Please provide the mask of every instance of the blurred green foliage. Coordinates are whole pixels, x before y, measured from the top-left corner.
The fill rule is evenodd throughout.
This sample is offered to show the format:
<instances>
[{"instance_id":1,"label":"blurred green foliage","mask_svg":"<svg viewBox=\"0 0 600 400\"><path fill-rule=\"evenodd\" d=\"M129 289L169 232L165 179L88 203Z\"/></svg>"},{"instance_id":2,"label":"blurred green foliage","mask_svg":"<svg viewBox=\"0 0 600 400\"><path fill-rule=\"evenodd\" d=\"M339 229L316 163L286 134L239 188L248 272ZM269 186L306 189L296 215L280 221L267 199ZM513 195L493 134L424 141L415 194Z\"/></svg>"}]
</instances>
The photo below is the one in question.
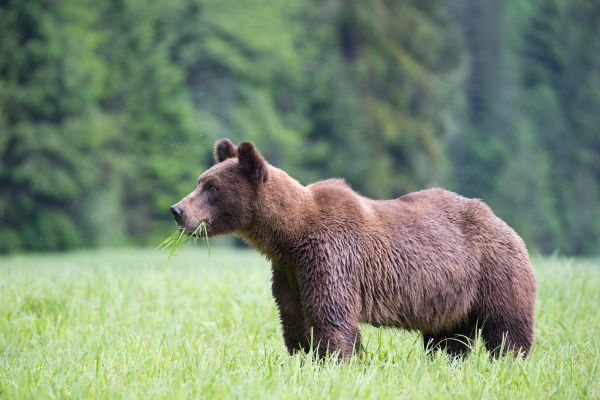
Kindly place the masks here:
<instances>
[{"instance_id":1,"label":"blurred green foliage","mask_svg":"<svg viewBox=\"0 0 600 400\"><path fill-rule=\"evenodd\" d=\"M157 243L172 223L166 208L193 188L196 176L211 163L212 144L220 137L254 141L269 160L305 183L331 176L345 177L359 192L374 197L391 197L437 184L486 201L536 249L544 253L597 254L600 248L600 19L600 3L587 0L430 0L426 1L338 0L333 1L129 0L89 1L14 0L0 2L0 252L67 249L84 246Z\"/></svg>"}]
</instances>

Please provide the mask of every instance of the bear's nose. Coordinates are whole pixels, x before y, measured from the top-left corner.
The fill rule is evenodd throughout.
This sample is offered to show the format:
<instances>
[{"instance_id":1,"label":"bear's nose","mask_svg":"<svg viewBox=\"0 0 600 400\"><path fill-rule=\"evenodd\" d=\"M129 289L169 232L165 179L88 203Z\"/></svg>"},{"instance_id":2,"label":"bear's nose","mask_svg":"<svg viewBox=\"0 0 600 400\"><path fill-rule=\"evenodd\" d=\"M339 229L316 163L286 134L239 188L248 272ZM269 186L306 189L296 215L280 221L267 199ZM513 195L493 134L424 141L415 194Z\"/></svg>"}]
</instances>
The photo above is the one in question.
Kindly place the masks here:
<instances>
[{"instance_id":1,"label":"bear's nose","mask_svg":"<svg viewBox=\"0 0 600 400\"><path fill-rule=\"evenodd\" d=\"M170 207L171 214L172 213L173 214L175 219L177 222L181 222L183 214L183 208L178 204L176 204Z\"/></svg>"}]
</instances>

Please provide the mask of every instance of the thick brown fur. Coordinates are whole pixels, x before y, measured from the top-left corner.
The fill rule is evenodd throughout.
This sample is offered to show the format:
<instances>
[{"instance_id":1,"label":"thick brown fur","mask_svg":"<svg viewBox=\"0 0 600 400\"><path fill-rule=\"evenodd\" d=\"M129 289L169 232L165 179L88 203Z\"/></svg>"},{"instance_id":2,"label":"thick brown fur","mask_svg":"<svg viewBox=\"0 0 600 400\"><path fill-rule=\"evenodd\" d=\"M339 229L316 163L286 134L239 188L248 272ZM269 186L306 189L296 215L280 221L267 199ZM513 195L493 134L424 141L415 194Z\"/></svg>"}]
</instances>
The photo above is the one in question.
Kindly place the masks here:
<instances>
[{"instance_id":1,"label":"thick brown fur","mask_svg":"<svg viewBox=\"0 0 600 400\"><path fill-rule=\"evenodd\" d=\"M304 186L283 171L268 164L253 145L247 142L236 148L225 138L216 144L215 156L217 163L200 177L197 188L178 204L184 211L178 222L191 233L200 221L207 221L209 235L236 233L272 261L272 292L280 314L285 344L290 352L314 346L320 356L333 351L346 358L360 348L359 323L363 322L378 326L388 326L421 331L426 350L444 349L453 355L464 356L469 351L469 342L479 327L486 346L495 357L509 351L527 355L533 343L534 309L536 283L526 248L521 238L480 200L466 198L439 188L412 193L393 200L373 200L357 194L343 180L331 179Z\"/></svg>"}]
</instances>

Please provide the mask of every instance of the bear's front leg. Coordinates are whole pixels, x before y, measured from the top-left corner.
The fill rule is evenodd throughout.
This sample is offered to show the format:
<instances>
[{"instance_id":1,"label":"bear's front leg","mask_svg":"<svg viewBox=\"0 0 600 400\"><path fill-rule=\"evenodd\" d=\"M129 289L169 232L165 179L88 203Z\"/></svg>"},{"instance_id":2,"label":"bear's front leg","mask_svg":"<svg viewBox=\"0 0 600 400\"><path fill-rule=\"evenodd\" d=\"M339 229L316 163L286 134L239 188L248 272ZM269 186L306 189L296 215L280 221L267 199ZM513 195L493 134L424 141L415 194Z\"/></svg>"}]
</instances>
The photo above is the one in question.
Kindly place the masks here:
<instances>
[{"instance_id":1,"label":"bear's front leg","mask_svg":"<svg viewBox=\"0 0 600 400\"><path fill-rule=\"evenodd\" d=\"M349 359L352 355L358 353L360 349L360 341L361 339L357 324L349 323L342 325L334 325L327 323L324 324L315 322L311 328L311 343L319 358L325 358L327 354L338 354L341 359Z\"/></svg>"},{"instance_id":2,"label":"bear's front leg","mask_svg":"<svg viewBox=\"0 0 600 400\"><path fill-rule=\"evenodd\" d=\"M339 273L344 269L323 265L316 267L299 270L300 295L310 331L310 341L318 356L322 358L329 354L337 353L342 359L346 359L360 350L360 333L358 328L359 300L352 277L345 274Z\"/></svg>"},{"instance_id":3,"label":"bear's front leg","mask_svg":"<svg viewBox=\"0 0 600 400\"><path fill-rule=\"evenodd\" d=\"M272 265L272 293L278 309L282 325L283 335L285 344L290 354L300 350L309 351L308 328L300 299L298 284L290 273L281 267Z\"/></svg>"}]
</instances>

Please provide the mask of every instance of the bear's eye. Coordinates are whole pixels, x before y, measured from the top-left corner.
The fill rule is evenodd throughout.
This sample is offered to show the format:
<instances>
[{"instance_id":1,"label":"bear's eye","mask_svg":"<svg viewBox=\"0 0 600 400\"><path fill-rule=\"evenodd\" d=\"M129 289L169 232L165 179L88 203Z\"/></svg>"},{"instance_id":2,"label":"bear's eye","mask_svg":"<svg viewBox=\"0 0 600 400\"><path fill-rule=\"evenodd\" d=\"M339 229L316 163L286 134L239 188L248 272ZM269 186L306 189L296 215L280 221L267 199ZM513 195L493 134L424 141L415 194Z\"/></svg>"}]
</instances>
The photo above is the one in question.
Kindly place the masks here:
<instances>
[{"instance_id":1,"label":"bear's eye","mask_svg":"<svg viewBox=\"0 0 600 400\"><path fill-rule=\"evenodd\" d=\"M210 183L209 183L205 185L204 189L208 194L212 195L216 193L217 191L217 190L216 186Z\"/></svg>"}]
</instances>

